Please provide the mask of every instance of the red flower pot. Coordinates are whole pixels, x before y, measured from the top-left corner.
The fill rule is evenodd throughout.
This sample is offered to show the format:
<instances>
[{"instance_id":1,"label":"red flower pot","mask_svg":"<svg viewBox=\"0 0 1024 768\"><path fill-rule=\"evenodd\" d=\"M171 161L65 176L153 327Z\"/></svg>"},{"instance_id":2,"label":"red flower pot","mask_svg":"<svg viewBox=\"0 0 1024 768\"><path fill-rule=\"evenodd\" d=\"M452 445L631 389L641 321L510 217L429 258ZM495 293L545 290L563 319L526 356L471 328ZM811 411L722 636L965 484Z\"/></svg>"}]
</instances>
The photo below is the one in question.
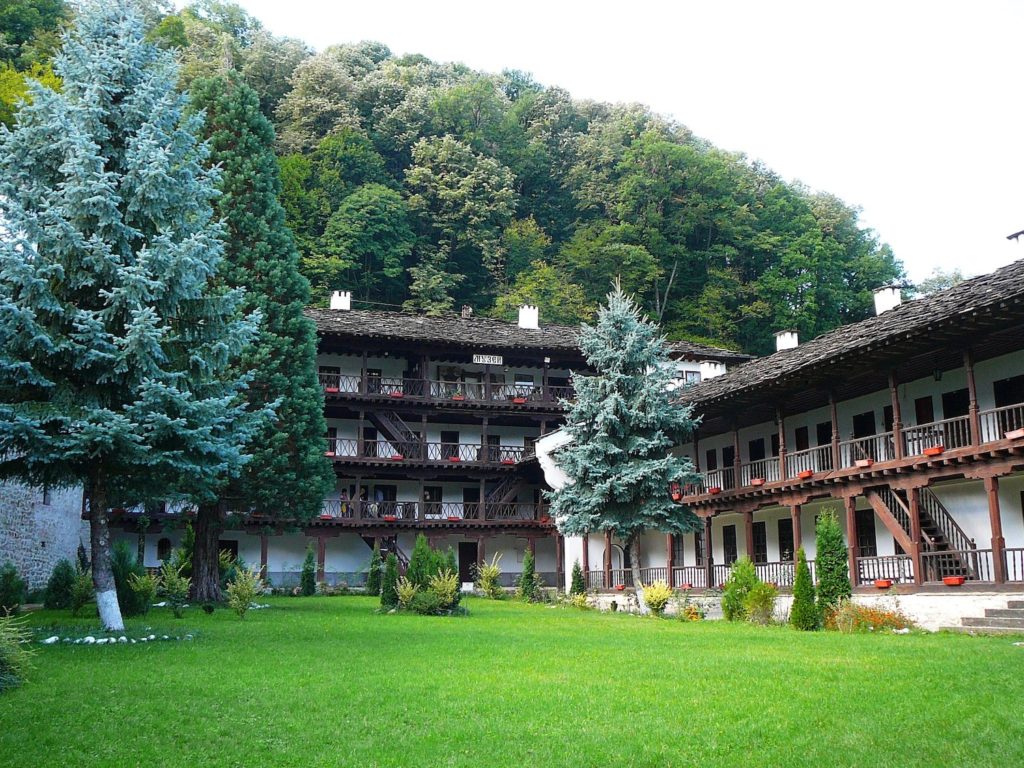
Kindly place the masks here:
<instances>
[{"instance_id":1,"label":"red flower pot","mask_svg":"<svg viewBox=\"0 0 1024 768\"><path fill-rule=\"evenodd\" d=\"M513 465L515 464L515 460L511 458L506 458L501 460L501 464L506 465Z\"/></svg>"},{"instance_id":2,"label":"red flower pot","mask_svg":"<svg viewBox=\"0 0 1024 768\"><path fill-rule=\"evenodd\" d=\"M815 472L812 470L805 470L798 473L798 479L805 480L811 478Z\"/></svg>"},{"instance_id":3,"label":"red flower pot","mask_svg":"<svg viewBox=\"0 0 1024 768\"><path fill-rule=\"evenodd\" d=\"M957 576L944 576L943 581L944 585L949 586L962 586L965 581L965 577L961 575Z\"/></svg>"},{"instance_id":4,"label":"red flower pot","mask_svg":"<svg viewBox=\"0 0 1024 768\"><path fill-rule=\"evenodd\" d=\"M676 492L671 494L671 497L672 501L677 502L681 501L682 497L682 493Z\"/></svg>"},{"instance_id":5,"label":"red flower pot","mask_svg":"<svg viewBox=\"0 0 1024 768\"><path fill-rule=\"evenodd\" d=\"M337 387L325 387L325 393L330 394L334 394L339 393L339 388Z\"/></svg>"},{"instance_id":6,"label":"red flower pot","mask_svg":"<svg viewBox=\"0 0 1024 768\"><path fill-rule=\"evenodd\" d=\"M941 455L944 451L944 445L938 445L925 448L923 452L925 456L932 457Z\"/></svg>"},{"instance_id":7,"label":"red flower pot","mask_svg":"<svg viewBox=\"0 0 1024 768\"><path fill-rule=\"evenodd\" d=\"M400 392L391 392L389 396L396 399L400 399L404 397L404 393Z\"/></svg>"},{"instance_id":8,"label":"red flower pot","mask_svg":"<svg viewBox=\"0 0 1024 768\"><path fill-rule=\"evenodd\" d=\"M721 493L722 490L721 487L712 487L707 489L708 494L712 495L716 495Z\"/></svg>"},{"instance_id":9,"label":"red flower pot","mask_svg":"<svg viewBox=\"0 0 1024 768\"><path fill-rule=\"evenodd\" d=\"M456 522L461 520L462 518L458 516L448 516L447 519L450 522Z\"/></svg>"},{"instance_id":10,"label":"red flower pot","mask_svg":"<svg viewBox=\"0 0 1024 768\"><path fill-rule=\"evenodd\" d=\"M397 520L397 516L393 515L386 515L382 517L385 522L396 522Z\"/></svg>"},{"instance_id":11,"label":"red flower pot","mask_svg":"<svg viewBox=\"0 0 1024 768\"><path fill-rule=\"evenodd\" d=\"M462 459L458 456L451 456L447 459L451 462L458 462Z\"/></svg>"},{"instance_id":12,"label":"red flower pot","mask_svg":"<svg viewBox=\"0 0 1024 768\"><path fill-rule=\"evenodd\" d=\"M459 395L454 395L450 398L454 401L462 401L466 398L465 397L464 395L458 394Z\"/></svg>"},{"instance_id":13,"label":"red flower pot","mask_svg":"<svg viewBox=\"0 0 1024 768\"><path fill-rule=\"evenodd\" d=\"M401 461L405 459L404 455L400 454L395 454L390 457L392 461Z\"/></svg>"},{"instance_id":14,"label":"red flower pot","mask_svg":"<svg viewBox=\"0 0 1024 768\"><path fill-rule=\"evenodd\" d=\"M615 586L615 589L619 591L623 591L625 589L625 585L623 584L619 584Z\"/></svg>"},{"instance_id":15,"label":"red flower pot","mask_svg":"<svg viewBox=\"0 0 1024 768\"><path fill-rule=\"evenodd\" d=\"M749 485L757 487L764 485L766 479L762 478L752 478Z\"/></svg>"},{"instance_id":16,"label":"red flower pot","mask_svg":"<svg viewBox=\"0 0 1024 768\"><path fill-rule=\"evenodd\" d=\"M333 458L336 455L334 451L325 451L325 452L324 456Z\"/></svg>"},{"instance_id":17,"label":"red flower pot","mask_svg":"<svg viewBox=\"0 0 1024 768\"><path fill-rule=\"evenodd\" d=\"M550 523L550 517L545 515L540 518L539 521L542 524L546 524Z\"/></svg>"},{"instance_id":18,"label":"red flower pot","mask_svg":"<svg viewBox=\"0 0 1024 768\"><path fill-rule=\"evenodd\" d=\"M1024 428L1007 431L1005 434L1006 439L1014 440L1024 438Z\"/></svg>"},{"instance_id":19,"label":"red flower pot","mask_svg":"<svg viewBox=\"0 0 1024 768\"><path fill-rule=\"evenodd\" d=\"M520 404L518 405L525 404L528 400L524 397L514 397L511 401L515 404Z\"/></svg>"},{"instance_id":20,"label":"red flower pot","mask_svg":"<svg viewBox=\"0 0 1024 768\"><path fill-rule=\"evenodd\" d=\"M874 582L874 586L879 589L887 589L892 587L892 579L876 579Z\"/></svg>"},{"instance_id":21,"label":"red flower pot","mask_svg":"<svg viewBox=\"0 0 1024 768\"><path fill-rule=\"evenodd\" d=\"M855 466L858 468L870 468L874 463L873 459L868 458L866 459L859 459L855 461Z\"/></svg>"},{"instance_id":22,"label":"red flower pot","mask_svg":"<svg viewBox=\"0 0 1024 768\"><path fill-rule=\"evenodd\" d=\"M324 520L329 520L333 519L333 516L329 514L321 514L320 516L319 514L319 519Z\"/></svg>"},{"instance_id":23,"label":"red flower pot","mask_svg":"<svg viewBox=\"0 0 1024 768\"><path fill-rule=\"evenodd\" d=\"M692 583L687 583L679 584L679 588L685 590L689 590L693 588L693 587Z\"/></svg>"}]
</instances>

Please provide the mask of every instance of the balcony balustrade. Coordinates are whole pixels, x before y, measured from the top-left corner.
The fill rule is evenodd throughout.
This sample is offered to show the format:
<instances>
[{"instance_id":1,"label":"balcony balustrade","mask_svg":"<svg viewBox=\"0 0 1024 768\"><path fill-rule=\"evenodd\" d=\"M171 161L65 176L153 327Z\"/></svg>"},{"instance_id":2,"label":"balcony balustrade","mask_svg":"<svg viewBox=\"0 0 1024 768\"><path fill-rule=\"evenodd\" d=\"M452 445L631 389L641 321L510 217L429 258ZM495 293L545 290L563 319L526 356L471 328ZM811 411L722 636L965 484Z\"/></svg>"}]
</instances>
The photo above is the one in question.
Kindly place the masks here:
<instances>
[{"instance_id":1,"label":"balcony balustrade","mask_svg":"<svg viewBox=\"0 0 1024 768\"><path fill-rule=\"evenodd\" d=\"M336 499L324 501L320 520L400 522L442 522L483 521L500 522L533 521L547 522L548 517L548 504L510 502L504 503L405 501L390 500L378 501Z\"/></svg>"},{"instance_id":2,"label":"balcony balustrade","mask_svg":"<svg viewBox=\"0 0 1024 768\"><path fill-rule=\"evenodd\" d=\"M408 441L364 440L360 447L360 441L354 438L326 438L325 456L334 459L347 459L404 462L423 462L437 464L463 464L513 465L534 455L534 446L505 446L459 443Z\"/></svg>"}]
</instances>

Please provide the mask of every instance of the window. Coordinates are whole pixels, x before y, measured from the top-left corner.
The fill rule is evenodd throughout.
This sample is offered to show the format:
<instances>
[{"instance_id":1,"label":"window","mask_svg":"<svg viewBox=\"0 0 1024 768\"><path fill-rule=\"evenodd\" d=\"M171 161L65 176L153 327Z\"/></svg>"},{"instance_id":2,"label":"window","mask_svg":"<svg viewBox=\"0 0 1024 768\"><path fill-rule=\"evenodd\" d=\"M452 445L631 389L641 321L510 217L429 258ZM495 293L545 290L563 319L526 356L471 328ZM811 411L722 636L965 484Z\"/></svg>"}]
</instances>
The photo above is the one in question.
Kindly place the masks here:
<instances>
[{"instance_id":1,"label":"window","mask_svg":"<svg viewBox=\"0 0 1024 768\"><path fill-rule=\"evenodd\" d=\"M713 471L718 468L717 453L717 449L707 449L705 456L705 471Z\"/></svg>"},{"instance_id":2,"label":"window","mask_svg":"<svg viewBox=\"0 0 1024 768\"><path fill-rule=\"evenodd\" d=\"M934 411L933 400L931 396L916 398L914 404L916 424L920 425L930 423L934 421Z\"/></svg>"},{"instance_id":3,"label":"window","mask_svg":"<svg viewBox=\"0 0 1024 768\"><path fill-rule=\"evenodd\" d=\"M942 394L942 400L943 418L948 419L967 415L969 411L969 393L968 389L964 388Z\"/></svg>"},{"instance_id":4,"label":"window","mask_svg":"<svg viewBox=\"0 0 1024 768\"><path fill-rule=\"evenodd\" d=\"M172 550L172 545L170 539L166 537L158 539L157 546L157 560L164 561L170 557Z\"/></svg>"},{"instance_id":5,"label":"window","mask_svg":"<svg viewBox=\"0 0 1024 768\"><path fill-rule=\"evenodd\" d=\"M748 450L749 462L758 461L765 458L765 442L763 438L759 438L748 442Z\"/></svg>"},{"instance_id":6,"label":"window","mask_svg":"<svg viewBox=\"0 0 1024 768\"><path fill-rule=\"evenodd\" d=\"M677 567L681 567L685 565L685 541L683 535L677 534L672 536L673 563Z\"/></svg>"},{"instance_id":7,"label":"window","mask_svg":"<svg viewBox=\"0 0 1024 768\"><path fill-rule=\"evenodd\" d=\"M698 371L683 371L684 379L684 383L688 385L700 383L701 379L701 373Z\"/></svg>"},{"instance_id":8,"label":"window","mask_svg":"<svg viewBox=\"0 0 1024 768\"><path fill-rule=\"evenodd\" d=\"M857 509L855 515L859 553L863 557L873 557L877 556L877 545L875 527L875 519L873 510L869 509Z\"/></svg>"},{"instance_id":9,"label":"window","mask_svg":"<svg viewBox=\"0 0 1024 768\"><path fill-rule=\"evenodd\" d=\"M809 434L808 427L802 426L795 429L795 451L801 451L806 450L810 447L809 442Z\"/></svg>"},{"instance_id":10,"label":"window","mask_svg":"<svg viewBox=\"0 0 1024 768\"><path fill-rule=\"evenodd\" d=\"M729 468L733 467L735 460L735 447L730 445L722 448L722 464L724 468Z\"/></svg>"},{"instance_id":11,"label":"window","mask_svg":"<svg viewBox=\"0 0 1024 768\"><path fill-rule=\"evenodd\" d=\"M794 533L791 518L780 518L777 522L780 560L784 562L795 560Z\"/></svg>"},{"instance_id":12,"label":"window","mask_svg":"<svg viewBox=\"0 0 1024 768\"><path fill-rule=\"evenodd\" d=\"M853 416L853 438L860 438L872 436L876 434L875 421L875 415L874 411L869 411L859 414Z\"/></svg>"},{"instance_id":13,"label":"window","mask_svg":"<svg viewBox=\"0 0 1024 768\"><path fill-rule=\"evenodd\" d=\"M780 442L779 435L777 432L772 434L770 439L771 451L771 457L778 457L780 452Z\"/></svg>"},{"instance_id":14,"label":"window","mask_svg":"<svg viewBox=\"0 0 1024 768\"><path fill-rule=\"evenodd\" d=\"M723 538L724 561L726 565L730 565L736 561L738 557L736 535L736 525L727 525L722 528Z\"/></svg>"},{"instance_id":15,"label":"window","mask_svg":"<svg viewBox=\"0 0 1024 768\"><path fill-rule=\"evenodd\" d=\"M830 444L832 436L832 425L830 421L818 423L816 426L816 445L821 446Z\"/></svg>"},{"instance_id":16,"label":"window","mask_svg":"<svg viewBox=\"0 0 1024 768\"><path fill-rule=\"evenodd\" d=\"M704 556L705 552L704 535L704 529L702 528L694 532L695 556L695 566L703 566L705 563Z\"/></svg>"},{"instance_id":17,"label":"window","mask_svg":"<svg viewBox=\"0 0 1024 768\"><path fill-rule=\"evenodd\" d=\"M753 563L767 563L768 559L767 554L767 541L766 522L761 521L753 523Z\"/></svg>"}]
</instances>

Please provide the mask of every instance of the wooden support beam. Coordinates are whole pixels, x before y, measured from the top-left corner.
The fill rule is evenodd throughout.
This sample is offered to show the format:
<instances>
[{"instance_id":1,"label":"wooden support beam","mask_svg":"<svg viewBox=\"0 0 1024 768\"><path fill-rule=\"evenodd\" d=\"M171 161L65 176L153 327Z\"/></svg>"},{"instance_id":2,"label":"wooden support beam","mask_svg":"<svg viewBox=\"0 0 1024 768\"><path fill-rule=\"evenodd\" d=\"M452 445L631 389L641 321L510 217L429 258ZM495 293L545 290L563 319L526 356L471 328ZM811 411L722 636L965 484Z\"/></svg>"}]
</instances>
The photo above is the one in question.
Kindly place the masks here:
<instances>
[{"instance_id":1,"label":"wooden support beam","mask_svg":"<svg viewBox=\"0 0 1024 768\"><path fill-rule=\"evenodd\" d=\"M1006 579L1005 546L1005 541L1002 528L999 495L999 483L997 477L985 477L984 483L988 504L991 532L991 546L993 554L993 578L996 583L1005 583Z\"/></svg>"},{"instance_id":2,"label":"wooden support beam","mask_svg":"<svg viewBox=\"0 0 1024 768\"><path fill-rule=\"evenodd\" d=\"M889 372L889 385L893 418L893 442L895 459L899 460L902 459L904 454L902 430L901 408L898 390L898 384L895 371Z\"/></svg>"},{"instance_id":3,"label":"wooden support beam","mask_svg":"<svg viewBox=\"0 0 1024 768\"><path fill-rule=\"evenodd\" d=\"M556 551L556 589L561 592L565 592L565 585L564 546L564 539L562 535L556 532L554 535Z\"/></svg>"},{"instance_id":4,"label":"wooden support beam","mask_svg":"<svg viewBox=\"0 0 1024 768\"><path fill-rule=\"evenodd\" d=\"M699 445L699 430L694 428L693 435L694 456L693 463L695 471L700 472L701 470L700 452Z\"/></svg>"},{"instance_id":5,"label":"wooden support beam","mask_svg":"<svg viewBox=\"0 0 1024 768\"><path fill-rule=\"evenodd\" d=\"M734 461L733 466L734 472L733 487L738 488L742 487L741 478L741 456L739 432L738 428L734 425L733 430Z\"/></svg>"},{"instance_id":6,"label":"wooden support beam","mask_svg":"<svg viewBox=\"0 0 1024 768\"><path fill-rule=\"evenodd\" d=\"M921 555L921 540L922 542L920 515L920 489L914 488L908 492L911 531L909 536L913 547L906 553L911 556L914 575L914 584L921 585L924 581L924 576Z\"/></svg>"},{"instance_id":7,"label":"wooden support beam","mask_svg":"<svg viewBox=\"0 0 1024 768\"><path fill-rule=\"evenodd\" d=\"M785 426L784 411L781 406L776 409L776 415L778 427L778 432L779 454L778 458L779 464L779 475L780 479L786 479L788 476L786 464L786 452L787 454L785 435Z\"/></svg>"},{"instance_id":8,"label":"wooden support beam","mask_svg":"<svg viewBox=\"0 0 1024 768\"><path fill-rule=\"evenodd\" d=\"M709 516L705 518L704 526L704 547L705 551L704 555L706 578L706 584L708 588L714 587L713 549L712 536L712 518Z\"/></svg>"},{"instance_id":9,"label":"wooden support beam","mask_svg":"<svg viewBox=\"0 0 1024 768\"><path fill-rule=\"evenodd\" d=\"M747 511L744 515L745 540L747 557L752 561L754 560L754 546L753 523L753 511Z\"/></svg>"},{"instance_id":10,"label":"wooden support beam","mask_svg":"<svg viewBox=\"0 0 1024 768\"><path fill-rule=\"evenodd\" d=\"M971 349L966 349L963 354L963 358L969 396L969 406L968 411L971 445L976 447L981 444L981 437L980 418L974 367L973 353Z\"/></svg>"},{"instance_id":11,"label":"wooden support beam","mask_svg":"<svg viewBox=\"0 0 1024 768\"><path fill-rule=\"evenodd\" d=\"M325 581L326 540L324 534L317 537L317 568L316 577L318 583Z\"/></svg>"},{"instance_id":12,"label":"wooden support beam","mask_svg":"<svg viewBox=\"0 0 1024 768\"><path fill-rule=\"evenodd\" d=\"M608 589L612 588L611 568L612 559L611 555L612 549L612 531L609 529L605 531L605 539L604 560L603 564L604 572L604 580L605 588Z\"/></svg>"},{"instance_id":13,"label":"wooden support beam","mask_svg":"<svg viewBox=\"0 0 1024 768\"><path fill-rule=\"evenodd\" d=\"M360 394L366 394L368 390L367 373L367 353L365 349L362 351L361 362L360 390Z\"/></svg>"},{"instance_id":14,"label":"wooden support beam","mask_svg":"<svg viewBox=\"0 0 1024 768\"><path fill-rule=\"evenodd\" d=\"M590 568L589 559L589 533L584 533L582 537L582 559L581 566L585 575L585 579L589 579L589 572ZM586 584L589 588L589 583Z\"/></svg>"},{"instance_id":15,"label":"wooden support beam","mask_svg":"<svg viewBox=\"0 0 1024 768\"><path fill-rule=\"evenodd\" d=\"M832 428L831 450L833 467L833 471L841 469L840 454L840 435L837 408L837 401L835 391L829 391L829 397L830 417Z\"/></svg>"},{"instance_id":16,"label":"wooden support beam","mask_svg":"<svg viewBox=\"0 0 1024 768\"><path fill-rule=\"evenodd\" d=\"M856 519L856 498L851 496L844 499L847 538L848 542L848 565L851 584L856 587L859 583L859 573L857 565L857 559L859 555L858 539Z\"/></svg>"},{"instance_id":17,"label":"wooden support beam","mask_svg":"<svg viewBox=\"0 0 1024 768\"><path fill-rule=\"evenodd\" d=\"M478 568L482 566L485 560L485 536L481 535L477 537L477 542L478 546L476 563Z\"/></svg>"},{"instance_id":18,"label":"wooden support beam","mask_svg":"<svg viewBox=\"0 0 1024 768\"><path fill-rule=\"evenodd\" d=\"M794 548L792 555L793 561L796 562L796 550L802 548L802 508L800 504L793 504L791 507L791 517Z\"/></svg>"},{"instance_id":19,"label":"wooden support beam","mask_svg":"<svg viewBox=\"0 0 1024 768\"><path fill-rule=\"evenodd\" d=\"M670 587L674 586L673 570L675 566L674 557L674 536L670 533L666 535L666 580Z\"/></svg>"}]
</instances>

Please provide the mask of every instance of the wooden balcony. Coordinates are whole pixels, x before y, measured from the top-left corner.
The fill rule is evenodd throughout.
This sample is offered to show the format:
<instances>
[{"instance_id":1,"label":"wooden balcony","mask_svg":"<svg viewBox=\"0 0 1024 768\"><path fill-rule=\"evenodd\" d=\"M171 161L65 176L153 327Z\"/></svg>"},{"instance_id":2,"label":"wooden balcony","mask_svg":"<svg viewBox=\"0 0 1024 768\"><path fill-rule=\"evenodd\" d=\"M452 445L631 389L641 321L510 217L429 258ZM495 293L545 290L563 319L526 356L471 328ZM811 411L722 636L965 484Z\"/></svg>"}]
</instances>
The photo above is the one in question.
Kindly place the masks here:
<instances>
[{"instance_id":1,"label":"wooden balcony","mask_svg":"<svg viewBox=\"0 0 1024 768\"><path fill-rule=\"evenodd\" d=\"M455 467L470 466L513 467L521 461L534 455L534 446L500 446L475 444L414 441L360 440L353 438L326 438L325 456L336 462L367 464L410 464Z\"/></svg>"},{"instance_id":2,"label":"wooden balcony","mask_svg":"<svg viewBox=\"0 0 1024 768\"><path fill-rule=\"evenodd\" d=\"M657 580L664 580L674 589L685 590L701 590L723 586L728 577L731 566L724 564L715 564L710 569L705 565L677 566L673 567L670 581L667 566L644 567L640 569L640 579L645 585ZM626 589L635 587L631 569L622 569L616 568L608 570L589 570L585 576L585 581L588 589L616 591L619 585ZM755 563L755 568L760 580L777 586L784 589L792 587L795 577L795 565L792 561ZM807 562L811 570L812 579L815 579L814 560Z\"/></svg>"},{"instance_id":3,"label":"wooden balcony","mask_svg":"<svg viewBox=\"0 0 1024 768\"><path fill-rule=\"evenodd\" d=\"M479 407L484 406L531 410L562 410L562 400L570 400L575 392L571 386L523 384L502 384L479 382L464 382L369 376L365 372L359 375L321 372L318 376L326 397L380 401L406 401L456 407L463 406Z\"/></svg>"},{"instance_id":4,"label":"wooden balcony","mask_svg":"<svg viewBox=\"0 0 1024 768\"><path fill-rule=\"evenodd\" d=\"M523 523L552 524L547 504L510 502L506 503L391 501L376 501L330 500L324 502L318 522L322 524L391 524L406 525L413 524L440 525L466 523L512 524Z\"/></svg>"}]
</instances>

